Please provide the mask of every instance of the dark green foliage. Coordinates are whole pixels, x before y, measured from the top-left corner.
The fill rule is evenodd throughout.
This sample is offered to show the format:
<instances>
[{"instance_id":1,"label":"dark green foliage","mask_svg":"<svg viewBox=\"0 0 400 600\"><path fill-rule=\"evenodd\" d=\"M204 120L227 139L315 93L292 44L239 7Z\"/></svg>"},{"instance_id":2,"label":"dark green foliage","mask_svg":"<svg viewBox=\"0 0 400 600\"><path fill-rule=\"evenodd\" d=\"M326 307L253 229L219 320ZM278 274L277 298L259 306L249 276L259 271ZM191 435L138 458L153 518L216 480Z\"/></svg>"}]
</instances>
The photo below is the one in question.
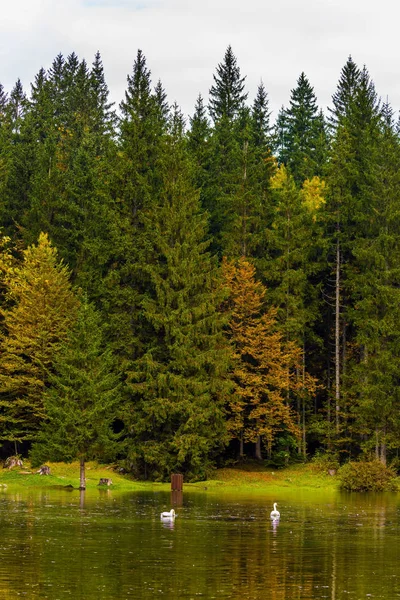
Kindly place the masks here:
<instances>
[{"instance_id":1,"label":"dark green foliage","mask_svg":"<svg viewBox=\"0 0 400 600\"><path fill-rule=\"evenodd\" d=\"M228 46L224 56L224 61L218 65L214 79L214 84L210 90L209 111L214 123L222 118L226 118L230 120L234 119L243 107L244 103L247 98L247 93L244 92L244 85L245 77L241 77L240 70L237 64L237 60L232 50L231 46Z\"/></svg>"},{"instance_id":2,"label":"dark green foliage","mask_svg":"<svg viewBox=\"0 0 400 600\"><path fill-rule=\"evenodd\" d=\"M315 93L304 73L302 73L297 82L297 87L291 91L290 107L281 113L278 120L276 137L279 148L279 161L287 166L295 180L299 184L315 175L321 175L326 161L327 147L327 139L323 115L318 109Z\"/></svg>"},{"instance_id":3,"label":"dark green foliage","mask_svg":"<svg viewBox=\"0 0 400 600\"><path fill-rule=\"evenodd\" d=\"M271 139L270 112L268 106L268 96L263 83L258 86L257 94L252 107L251 116L252 143L264 153L271 149Z\"/></svg>"},{"instance_id":4,"label":"dark green foliage","mask_svg":"<svg viewBox=\"0 0 400 600\"><path fill-rule=\"evenodd\" d=\"M350 56L343 69L332 100L328 128L312 87L303 72L292 91L289 106L281 110L271 131L268 95L262 82L248 106L245 83L230 45L218 66L207 105L199 95L186 132L186 121L176 103L171 105L160 81L154 87L145 57L140 49L134 62L118 120L110 102L101 59L98 51L91 66L73 52L65 58L60 53L48 70L39 69L28 99L19 80L8 95L0 84L0 227L14 242L14 259L44 231L71 272L72 281L94 301L104 323L104 346L113 349L129 389L118 407L124 410L127 457L140 476L166 478L172 469L182 469L188 477L203 477L216 456L224 455L229 359L222 339L218 260L245 256L256 267L256 278L267 285L267 305L277 310L277 327L284 339L296 342L303 354L295 373L297 391L307 371L320 379L315 400L305 393L290 394L284 399L297 413L297 426L303 435L297 451L321 445L353 457L363 450L384 462L399 451L400 131L388 104L381 106L367 68L359 69ZM36 355L20 349L6 367L0 392L3 424L11 401L21 408L13 424L7 415L12 440L34 435L43 416L42 390L52 388L46 374L27 380L28 363L38 368ZM0 310L9 319L15 303L3 285L15 266L8 254L1 275ZM16 337L4 318L1 327L3 350L10 354ZM285 457L290 443L283 435L271 451ZM17 336L28 335L29 313ZM52 369L51 344L45 368Z\"/></svg>"},{"instance_id":5,"label":"dark green foliage","mask_svg":"<svg viewBox=\"0 0 400 600\"><path fill-rule=\"evenodd\" d=\"M70 462L74 460L107 459L114 457L117 450L116 437L112 431L112 425L116 418L121 399L121 382L111 350L104 347L104 336L100 315L84 300L80 308L76 322L70 332L67 340L58 353L53 366L54 371L49 378L50 386L44 395L45 422L31 452L32 464L37 465L49 460Z\"/></svg>"},{"instance_id":6,"label":"dark green foliage","mask_svg":"<svg viewBox=\"0 0 400 600\"><path fill-rule=\"evenodd\" d=\"M108 91L105 83L100 55L96 54L93 69L89 70L85 61L80 62L75 54L71 54L66 62L61 55L57 57L48 73L40 71L32 88L32 97L22 130L26 147L33 168L28 180L27 204L22 216L23 236L26 243L30 243L42 230L47 232L72 270L74 280L95 298L99 296L99 279L102 275L107 255L108 238L107 223L110 212L110 191L111 169L115 152L112 127L115 117L107 100Z\"/></svg>"},{"instance_id":7,"label":"dark green foliage","mask_svg":"<svg viewBox=\"0 0 400 600\"><path fill-rule=\"evenodd\" d=\"M376 491L374 492L389 491L398 491L398 486L396 480L396 472L391 467L387 467L378 460L370 461L348 462L339 469L338 474L340 481L341 488L348 491L361 492Z\"/></svg>"},{"instance_id":8,"label":"dark green foliage","mask_svg":"<svg viewBox=\"0 0 400 600\"><path fill-rule=\"evenodd\" d=\"M339 125L343 118L345 118L348 113L349 107L352 102L360 80L361 72L350 55L342 70L336 91L332 97L333 108L329 108L331 115L329 121L330 125L335 128Z\"/></svg>"},{"instance_id":9,"label":"dark green foliage","mask_svg":"<svg viewBox=\"0 0 400 600\"><path fill-rule=\"evenodd\" d=\"M140 298L141 319L146 329L146 338L143 342L143 349L128 371L128 386L131 398L126 407L124 418L128 433L128 457L141 476L165 479L174 471L184 471L189 478L205 478L214 458L226 442L224 407L228 390L226 383L228 354L222 334L222 321L217 309L220 299L216 268L207 251L206 235L206 220L200 209L197 192L191 187L190 164L185 159L183 151L183 139L178 135L167 140L159 171L162 178L159 200L146 214L143 223L143 240L147 248L147 261L139 266L139 275L146 283L145 291Z\"/></svg>"},{"instance_id":10,"label":"dark green foliage","mask_svg":"<svg viewBox=\"0 0 400 600\"><path fill-rule=\"evenodd\" d=\"M115 348L122 360L129 362L134 359L146 337L139 311L140 295L147 292L140 268L147 262L149 255L148 240L143 230L147 213L157 203L160 192L160 181L159 164L163 149L163 144L167 134L167 123L164 115L167 110L165 94L159 83L156 93L152 93L150 72L147 67L143 53L139 50L133 66L132 75L128 76L128 86L124 100L121 104L122 117L120 122L119 149L115 169L116 212L109 231L112 247L109 270L104 280L103 295L103 305L110 318L110 332Z\"/></svg>"},{"instance_id":11,"label":"dark green foliage","mask_svg":"<svg viewBox=\"0 0 400 600\"><path fill-rule=\"evenodd\" d=\"M400 216L398 199L400 159L400 147L395 131L390 107L384 106L382 128L376 160L377 177L373 184L374 202L370 202L374 214L373 223L369 223L363 236L357 239L353 246L354 263L358 266L349 277L354 305L348 312L356 329L355 334L358 352L351 366L351 388L356 398L355 412L365 434L366 428L370 433L369 446L379 446L381 455L385 460L387 448L398 448L397 439L400 421L398 386L400 336L397 325L400 319L400 250L399 246Z\"/></svg>"}]
</instances>

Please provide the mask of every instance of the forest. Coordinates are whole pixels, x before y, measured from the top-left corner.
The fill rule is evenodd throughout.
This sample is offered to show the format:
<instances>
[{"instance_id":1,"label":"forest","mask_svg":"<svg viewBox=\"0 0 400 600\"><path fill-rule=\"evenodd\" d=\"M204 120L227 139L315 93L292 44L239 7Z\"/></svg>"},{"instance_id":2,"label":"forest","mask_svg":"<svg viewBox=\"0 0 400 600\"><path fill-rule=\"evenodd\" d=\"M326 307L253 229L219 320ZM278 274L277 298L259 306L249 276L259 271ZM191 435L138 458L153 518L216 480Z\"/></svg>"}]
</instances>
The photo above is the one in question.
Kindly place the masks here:
<instances>
[{"instance_id":1,"label":"forest","mask_svg":"<svg viewBox=\"0 0 400 600\"><path fill-rule=\"evenodd\" d=\"M176 103L170 104L162 82L154 82L143 51L138 50L120 106L112 105L99 52L90 65L75 54L57 56L48 70L40 69L27 94L19 79L9 93L0 85L0 455L29 455L33 462L84 460L114 461L138 478L163 480L176 471L190 480L206 478L214 467L254 458L279 466L321 455L336 457L340 462L364 456L397 465L400 440L400 129L390 104L381 101L366 67L359 67L350 56L339 75L330 109L323 113L305 72L294 83L289 102L272 122L267 88L260 82L255 99L249 99L236 56L230 45L216 68L208 98L199 97L188 121Z\"/></svg>"}]
</instances>

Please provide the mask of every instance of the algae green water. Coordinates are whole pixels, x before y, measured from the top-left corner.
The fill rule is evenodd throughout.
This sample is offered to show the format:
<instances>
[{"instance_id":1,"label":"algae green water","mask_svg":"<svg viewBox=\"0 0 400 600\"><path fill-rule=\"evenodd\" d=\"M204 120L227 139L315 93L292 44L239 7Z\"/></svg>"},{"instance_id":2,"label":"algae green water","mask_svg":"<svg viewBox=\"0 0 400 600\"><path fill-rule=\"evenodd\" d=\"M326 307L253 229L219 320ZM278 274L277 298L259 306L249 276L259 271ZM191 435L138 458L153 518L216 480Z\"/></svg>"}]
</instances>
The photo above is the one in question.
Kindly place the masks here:
<instances>
[{"instance_id":1,"label":"algae green water","mask_svg":"<svg viewBox=\"0 0 400 600\"><path fill-rule=\"evenodd\" d=\"M94 490L90 492L47 490L0 491L0 598L5 600L17 598L61 600L68 598L91 600L103 599L158 598L269 600L369 598L393 599L400 596L400 503L397 494L362 495L333 492L288 490L275 493L193 492L173 496L168 492L150 492L120 493ZM174 506L178 515L174 523L162 523L158 513ZM276 500L281 513L280 522L272 524L268 514Z\"/></svg>"}]
</instances>

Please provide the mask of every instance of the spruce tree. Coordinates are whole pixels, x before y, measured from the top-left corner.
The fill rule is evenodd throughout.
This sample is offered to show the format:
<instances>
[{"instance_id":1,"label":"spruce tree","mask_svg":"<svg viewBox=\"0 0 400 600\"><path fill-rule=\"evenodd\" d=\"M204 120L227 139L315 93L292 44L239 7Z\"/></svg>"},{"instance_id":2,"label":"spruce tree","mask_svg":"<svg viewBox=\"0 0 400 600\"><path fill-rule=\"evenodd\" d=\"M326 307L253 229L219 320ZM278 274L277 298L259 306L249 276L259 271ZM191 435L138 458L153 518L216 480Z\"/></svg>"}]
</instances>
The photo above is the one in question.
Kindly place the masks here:
<instances>
[{"instance_id":1,"label":"spruce tree","mask_svg":"<svg viewBox=\"0 0 400 600\"><path fill-rule=\"evenodd\" d=\"M265 153L269 150L271 150L271 135L270 116L268 96L263 83L261 82L258 87L256 96L254 100L251 113L252 127L252 140L255 146Z\"/></svg>"},{"instance_id":2,"label":"spruce tree","mask_svg":"<svg viewBox=\"0 0 400 600\"><path fill-rule=\"evenodd\" d=\"M115 189L117 210L114 219L110 224L110 237L113 247L110 260L111 267L104 280L104 308L110 316L110 329L116 349L124 360L129 361L133 360L139 344L141 323L138 319L138 299L144 284L138 270L139 266L147 261L146 242L143 238L144 220L146 214L157 201L160 187L159 163L164 139L167 134L167 126L161 115L160 100L152 90L151 77L144 54L139 49L133 67L132 74L128 76L128 84L124 100L121 104L122 115L119 128L118 151L115 172ZM164 96L162 102L166 103Z\"/></svg>"},{"instance_id":3,"label":"spruce tree","mask_svg":"<svg viewBox=\"0 0 400 600\"><path fill-rule=\"evenodd\" d=\"M194 161L198 168L199 172L198 176L200 185L201 186L203 172L207 165L208 157L209 139L211 132L209 121L207 117L206 110L202 96L200 94L196 100L195 111L193 116L189 118L190 127L187 134L188 144L188 149L193 158Z\"/></svg>"},{"instance_id":4,"label":"spruce tree","mask_svg":"<svg viewBox=\"0 0 400 600\"><path fill-rule=\"evenodd\" d=\"M43 400L45 419L31 453L32 462L37 465L47 460L71 462L78 459L80 463L80 489L85 489L85 462L92 459L109 459L114 457L117 449L116 437L112 430L112 425L120 408L121 392L121 380L116 368L115 360L109 348L105 348L102 318L87 301L82 301L76 321L54 359L53 368Z\"/></svg>"},{"instance_id":5,"label":"spruce tree","mask_svg":"<svg viewBox=\"0 0 400 600\"><path fill-rule=\"evenodd\" d=\"M399 284L400 270L398 237L400 222L398 195L399 185L400 146L394 127L392 112L389 106L385 105L382 112L380 131L377 141L376 178L372 182L373 190L369 212L373 214L373 221L369 220L368 229L364 235L354 240L352 245L353 265L349 277L352 304L348 311L354 330L354 352L349 367L348 380L348 393L352 400L352 412L357 416L357 425L352 425L363 437L362 447L367 454L372 453L385 464L388 451L398 451L399 418L397 384L399 365L398 353L400 340L398 325L400 316L399 309Z\"/></svg>"},{"instance_id":6,"label":"spruce tree","mask_svg":"<svg viewBox=\"0 0 400 600\"><path fill-rule=\"evenodd\" d=\"M237 60L230 45L229 45L225 53L223 62L218 65L214 79L214 85L210 88L209 111L214 123L224 117L230 120L234 119L243 107L248 95L244 91L244 87L245 77L241 77L240 69L237 64Z\"/></svg>"},{"instance_id":7,"label":"spruce tree","mask_svg":"<svg viewBox=\"0 0 400 600\"><path fill-rule=\"evenodd\" d=\"M184 140L179 133L167 139L159 168L161 183L158 200L143 216L143 235L138 241L146 246L146 261L139 265L138 277L144 282L139 305L143 339L142 347L128 372L128 387L132 399L127 404L124 418L128 433L128 458L142 476L163 479L176 469L185 472L188 478L203 478L226 442L224 411L228 390L226 385L228 355L222 332L222 321L217 309L221 300L218 290L216 267L207 250L206 233L206 219L200 208L198 197L192 183L191 165L185 156Z\"/></svg>"},{"instance_id":8,"label":"spruce tree","mask_svg":"<svg viewBox=\"0 0 400 600\"><path fill-rule=\"evenodd\" d=\"M344 87L351 95L342 93L343 81L339 82L336 100L342 96L346 101L341 105L344 112L339 114L331 151L327 173L327 179L329 192L327 205L328 217L328 238L330 242L330 255L335 284L334 293L326 294L333 297L333 313L332 318L335 353L334 358L335 381L334 385L335 407L335 423L336 439L340 440L343 434L343 445L348 443L349 408L352 402L346 382L349 368L349 348L353 347L355 331L352 321L352 313L355 300L359 293L358 286L359 276L367 267L361 265L356 257L357 248L375 235L375 215L374 202L379 171L379 152L378 148L380 113L379 104L374 85L370 78L368 71L364 68L360 73L356 85Z\"/></svg>"},{"instance_id":9,"label":"spruce tree","mask_svg":"<svg viewBox=\"0 0 400 600\"><path fill-rule=\"evenodd\" d=\"M24 238L28 244L43 230L47 231L58 248L61 255L71 267L74 280L93 296L98 296L99 280L104 273L104 265L108 257L108 232L111 170L115 151L112 126L114 117L107 99L108 92L103 78L100 56L96 55L94 66L95 75L88 68L85 61L80 62L73 53L65 63L61 57L57 58L53 68L39 86L33 88L31 108L26 118L25 131L30 144L34 168L30 181L29 206L24 215Z\"/></svg>"},{"instance_id":10,"label":"spruce tree","mask_svg":"<svg viewBox=\"0 0 400 600\"><path fill-rule=\"evenodd\" d=\"M291 92L290 107L280 116L276 138L281 147L279 160L287 166L297 183L301 185L304 180L316 175L321 175L324 164L324 153L321 154L321 143L326 146L327 140L324 128L324 119L318 108L315 93L304 73L301 73L296 86Z\"/></svg>"},{"instance_id":11,"label":"spruce tree","mask_svg":"<svg viewBox=\"0 0 400 600\"><path fill-rule=\"evenodd\" d=\"M361 72L353 60L350 55L341 72L336 91L335 92L332 97L333 108L329 108L330 114L329 123L331 127L336 128L342 120L348 113L350 105L353 101L356 90L360 81Z\"/></svg>"},{"instance_id":12,"label":"spruce tree","mask_svg":"<svg viewBox=\"0 0 400 600\"><path fill-rule=\"evenodd\" d=\"M23 216L28 204L29 178L33 168L30 155L30 150L23 127L26 113L28 109L28 101L20 79L18 79L10 94L8 101L3 97L4 112L3 117L1 137L2 148L1 152L2 158L2 201L0 209L0 225L3 231L14 238L16 237L16 229L21 227Z\"/></svg>"}]
</instances>

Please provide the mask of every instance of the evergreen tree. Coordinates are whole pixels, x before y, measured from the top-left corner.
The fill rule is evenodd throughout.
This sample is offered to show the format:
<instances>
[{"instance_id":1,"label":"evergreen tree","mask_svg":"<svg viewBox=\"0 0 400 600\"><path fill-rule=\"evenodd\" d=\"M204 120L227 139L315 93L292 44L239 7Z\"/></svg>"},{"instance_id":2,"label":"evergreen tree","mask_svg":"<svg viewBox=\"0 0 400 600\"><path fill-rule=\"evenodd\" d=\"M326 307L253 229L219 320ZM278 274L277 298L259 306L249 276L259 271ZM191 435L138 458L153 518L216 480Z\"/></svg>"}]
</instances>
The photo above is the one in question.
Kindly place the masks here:
<instances>
[{"instance_id":1,"label":"evergreen tree","mask_svg":"<svg viewBox=\"0 0 400 600\"><path fill-rule=\"evenodd\" d=\"M278 143L282 145L282 149L279 158L289 169L295 180L299 184L315 175L321 175L324 164L325 155L321 151L321 144L326 147L327 141L322 113L318 110L316 97L313 89L303 72L297 82L297 87L291 93L290 106L280 118L277 135Z\"/></svg>"},{"instance_id":2,"label":"evergreen tree","mask_svg":"<svg viewBox=\"0 0 400 600\"><path fill-rule=\"evenodd\" d=\"M1 151L2 165L1 174L2 200L0 208L0 225L5 233L15 238L15 229L21 226L22 218L28 202L29 179L32 168L29 149L26 144L27 140L23 130L23 125L28 105L28 101L19 78L9 96L8 101L3 97L4 110L1 135L1 141L2 147Z\"/></svg>"},{"instance_id":3,"label":"evergreen tree","mask_svg":"<svg viewBox=\"0 0 400 600\"><path fill-rule=\"evenodd\" d=\"M206 108L202 97L200 94L196 100L195 111L192 117L190 117L190 128L187 135L188 139L188 148L193 156L199 167L204 166L206 162L205 158L207 143L211 132L208 117L207 119Z\"/></svg>"},{"instance_id":4,"label":"evergreen tree","mask_svg":"<svg viewBox=\"0 0 400 600\"><path fill-rule=\"evenodd\" d=\"M116 182L115 189L118 209L114 222L110 224L110 236L113 247L110 262L112 266L104 281L104 308L110 316L110 327L116 348L123 359L129 361L135 356L139 342L141 324L138 320L138 298L145 285L138 271L139 266L147 261L147 242L143 239L144 217L159 197L160 181L159 163L164 140L167 135L167 127L161 116L159 100L152 91L151 82L151 74L147 67L143 52L139 50L133 66L132 75L128 76L128 84L124 100L121 104L122 117L120 122L119 149L116 167Z\"/></svg>"},{"instance_id":5,"label":"evergreen tree","mask_svg":"<svg viewBox=\"0 0 400 600\"><path fill-rule=\"evenodd\" d=\"M49 377L49 386L45 392L43 402L46 417L30 454L34 465L49 460L70 462L78 459L80 463L80 489L85 489L85 461L93 459L105 459L114 457L116 450L116 437L111 429L121 401L121 381L115 366L115 361L109 349L104 349L104 340L102 318L85 300L79 310L76 322L54 360L53 367L54 371Z\"/></svg>"},{"instance_id":6,"label":"evergreen tree","mask_svg":"<svg viewBox=\"0 0 400 600\"><path fill-rule=\"evenodd\" d=\"M369 224L367 233L353 242L354 268L349 282L352 296L352 305L348 312L354 328L354 346L356 350L351 361L348 376L349 395L353 398L352 411L357 417L357 431L362 433L363 440L362 445L367 453L372 451L385 465L388 450L398 451L398 438L400 419L397 385L399 365L399 284L400 270L398 237L400 222L398 194L399 186L400 145L394 127L392 112L389 106L385 105L382 112L381 132L377 141L377 175L373 185L370 212L375 216Z\"/></svg>"},{"instance_id":7,"label":"evergreen tree","mask_svg":"<svg viewBox=\"0 0 400 600\"><path fill-rule=\"evenodd\" d=\"M0 342L0 392L3 425L1 439L14 440L33 439L44 419L43 395L53 363L55 354L64 340L76 314L77 302L72 291L67 267L58 261L56 250L52 247L46 235L41 233L37 246L32 246L24 251L23 263L9 272L6 277L7 295L11 305L2 306L3 330Z\"/></svg>"},{"instance_id":8,"label":"evergreen tree","mask_svg":"<svg viewBox=\"0 0 400 600\"><path fill-rule=\"evenodd\" d=\"M354 95L360 81L361 72L353 60L350 55L341 72L337 88L332 97L333 108L329 108L331 115L329 121L331 127L335 128L348 113L350 105L354 99Z\"/></svg>"},{"instance_id":9,"label":"evergreen tree","mask_svg":"<svg viewBox=\"0 0 400 600\"><path fill-rule=\"evenodd\" d=\"M169 123L170 109L167 99L167 95L160 80L158 80L154 90L154 98L156 102L157 115L160 132L161 133L165 130Z\"/></svg>"},{"instance_id":10,"label":"evergreen tree","mask_svg":"<svg viewBox=\"0 0 400 600\"><path fill-rule=\"evenodd\" d=\"M184 471L189 478L204 478L216 454L224 447L226 440L224 408L228 391L226 382L228 357L222 333L222 323L218 308L220 302L215 267L207 251L205 217L200 210L198 195L191 182L191 169L184 152L184 139L179 136L168 139L159 166L162 182L159 199L143 217L143 237L138 241L147 247L147 260L139 265L139 277L147 283L140 298L140 319L144 323L142 333L145 337L141 350L128 373L128 383L131 399L126 408L125 420L129 437L128 458L142 476L163 479L175 470Z\"/></svg>"},{"instance_id":11,"label":"evergreen tree","mask_svg":"<svg viewBox=\"0 0 400 600\"><path fill-rule=\"evenodd\" d=\"M31 149L32 161L35 167L30 180L29 205L24 217L24 239L29 243L43 230L47 231L57 246L61 255L71 267L74 280L94 296L98 295L99 279L104 273L104 266L109 252L107 224L109 219L111 169L114 155L114 147L112 126L114 117L107 99L108 91L104 81L100 56L96 55L94 66L95 75L89 71L85 61L80 62L73 53L65 62L59 56L47 78L42 77L33 90L31 107L24 128Z\"/></svg>"},{"instance_id":12,"label":"evergreen tree","mask_svg":"<svg viewBox=\"0 0 400 600\"><path fill-rule=\"evenodd\" d=\"M261 82L257 90L257 94L253 104L251 113L252 125L252 140L255 146L265 153L271 150L271 138L270 115L268 97L264 84Z\"/></svg>"},{"instance_id":13,"label":"evergreen tree","mask_svg":"<svg viewBox=\"0 0 400 600\"><path fill-rule=\"evenodd\" d=\"M359 293L357 289L358 276L366 267L360 265L356 256L358 246L364 244L375 232L375 215L374 202L379 170L379 152L378 147L380 114L379 103L374 85L365 67L360 74L358 82L351 96L342 94L346 98L345 111L339 118L333 142L328 171L328 182L329 192L327 205L332 267L335 281L333 319L334 326L335 406L335 422L336 440L342 439L344 444L348 444L349 390L345 383L349 365L349 348L353 346L355 331L352 321L352 312L355 299ZM344 83L339 82L338 95Z\"/></svg>"},{"instance_id":14,"label":"evergreen tree","mask_svg":"<svg viewBox=\"0 0 400 600\"><path fill-rule=\"evenodd\" d=\"M230 45L229 45L225 53L223 62L219 64L216 70L216 75L214 75L214 84L210 90L209 111L214 123L223 117L229 120L234 119L243 107L248 95L244 91L244 85L245 77L241 77L240 70L237 64L237 60Z\"/></svg>"}]
</instances>

